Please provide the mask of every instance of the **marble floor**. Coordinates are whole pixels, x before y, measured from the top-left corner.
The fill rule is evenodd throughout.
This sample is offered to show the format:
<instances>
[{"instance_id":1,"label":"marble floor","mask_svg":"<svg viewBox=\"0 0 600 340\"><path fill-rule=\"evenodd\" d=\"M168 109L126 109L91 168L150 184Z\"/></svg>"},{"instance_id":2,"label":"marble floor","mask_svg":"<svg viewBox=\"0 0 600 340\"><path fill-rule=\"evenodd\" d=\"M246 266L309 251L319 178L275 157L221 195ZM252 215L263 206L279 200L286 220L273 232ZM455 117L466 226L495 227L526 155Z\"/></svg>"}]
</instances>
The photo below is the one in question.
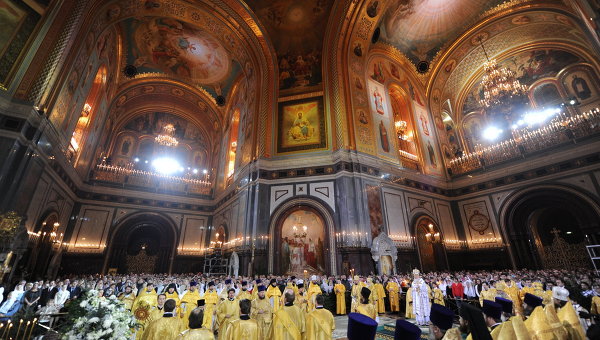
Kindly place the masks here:
<instances>
[{"instance_id":1,"label":"marble floor","mask_svg":"<svg viewBox=\"0 0 600 340\"><path fill-rule=\"evenodd\" d=\"M333 333L333 339L340 340L347 339L347 332L348 316L334 316L336 327ZM386 324L393 323L400 317L394 314L383 314L379 316L379 326L382 326ZM422 334L428 334L428 327L420 327L423 332ZM409 319L407 320L414 323L416 319ZM376 337L376 340L385 339L383 338Z\"/></svg>"}]
</instances>

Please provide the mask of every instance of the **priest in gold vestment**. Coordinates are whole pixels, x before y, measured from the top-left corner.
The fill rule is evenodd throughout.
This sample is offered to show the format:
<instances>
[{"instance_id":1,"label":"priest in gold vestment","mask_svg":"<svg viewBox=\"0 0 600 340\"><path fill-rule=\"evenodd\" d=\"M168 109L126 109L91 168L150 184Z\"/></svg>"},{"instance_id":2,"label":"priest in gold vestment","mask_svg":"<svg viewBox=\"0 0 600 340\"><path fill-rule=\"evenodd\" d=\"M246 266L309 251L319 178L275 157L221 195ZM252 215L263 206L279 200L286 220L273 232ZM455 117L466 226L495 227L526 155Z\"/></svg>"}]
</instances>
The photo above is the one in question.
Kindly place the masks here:
<instances>
[{"instance_id":1,"label":"priest in gold vestment","mask_svg":"<svg viewBox=\"0 0 600 340\"><path fill-rule=\"evenodd\" d=\"M375 278L374 288L377 293L377 300L376 305L377 303L377 309L378 313L385 313L385 303L384 299L386 295L385 290L382 284L379 279Z\"/></svg>"},{"instance_id":2,"label":"priest in gold vestment","mask_svg":"<svg viewBox=\"0 0 600 340\"><path fill-rule=\"evenodd\" d=\"M212 281L207 284L209 289L204 295L205 305L203 327L208 329L213 330L213 317L216 309L216 305L219 301L219 297L215 289L215 285L213 281Z\"/></svg>"},{"instance_id":3,"label":"priest in gold vestment","mask_svg":"<svg viewBox=\"0 0 600 340\"><path fill-rule=\"evenodd\" d=\"M218 324L219 340L226 339L227 333L232 321L239 319L240 312L239 307L239 302L235 298L235 288L228 288L228 296L227 300L223 301L218 305L217 310L217 320Z\"/></svg>"},{"instance_id":4,"label":"priest in gold vestment","mask_svg":"<svg viewBox=\"0 0 600 340\"><path fill-rule=\"evenodd\" d=\"M119 294L118 299L124 303L126 309L130 311L131 311L136 298L135 294L132 289L132 287L128 285L127 287L126 285L125 291Z\"/></svg>"},{"instance_id":5,"label":"priest in gold vestment","mask_svg":"<svg viewBox=\"0 0 600 340\"><path fill-rule=\"evenodd\" d=\"M388 295L390 304L390 308L391 312L398 312L400 311L399 306L399 291L400 289L398 283L394 281L391 280L387 282L386 287L387 292L388 290Z\"/></svg>"},{"instance_id":6,"label":"priest in gold vestment","mask_svg":"<svg viewBox=\"0 0 600 340\"><path fill-rule=\"evenodd\" d=\"M176 289L176 284L174 283L172 283L168 285L167 289L164 293L167 299L173 299L177 304L177 306L179 306L180 300L180 298L178 293Z\"/></svg>"},{"instance_id":7,"label":"priest in gold vestment","mask_svg":"<svg viewBox=\"0 0 600 340\"><path fill-rule=\"evenodd\" d=\"M352 296L351 305L351 312L356 312L356 308L360 303L361 288L365 286L365 285L362 281L361 283L359 276L354 276L353 279L353 284L351 292L351 298Z\"/></svg>"},{"instance_id":8,"label":"priest in gold vestment","mask_svg":"<svg viewBox=\"0 0 600 340\"><path fill-rule=\"evenodd\" d=\"M248 282L246 281L242 281L242 288L238 295L236 297L237 300L240 301L246 299L251 301L253 298L252 294L249 293L247 289L248 285Z\"/></svg>"},{"instance_id":9,"label":"priest in gold vestment","mask_svg":"<svg viewBox=\"0 0 600 340\"><path fill-rule=\"evenodd\" d=\"M183 295L180 301L180 316L184 325L187 325L191 311L197 307L197 303L201 298L200 294L197 288L197 282L193 281L190 284L189 290Z\"/></svg>"},{"instance_id":10,"label":"priest in gold vestment","mask_svg":"<svg viewBox=\"0 0 600 340\"><path fill-rule=\"evenodd\" d=\"M150 311L150 315L148 319L150 321L156 320L161 318L164 314L164 306L167 300L165 295L163 294L159 294L156 301L155 305L151 307Z\"/></svg>"},{"instance_id":11,"label":"priest in gold vestment","mask_svg":"<svg viewBox=\"0 0 600 340\"><path fill-rule=\"evenodd\" d=\"M142 336L142 340L160 340L173 339L184 330L183 329L180 319L175 316L176 300L170 299L164 303L164 313L161 318L151 321L147 328L145 330Z\"/></svg>"},{"instance_id":12,"label":"priest in gold vestment","mask_svg":"<svg viewBox=\"0 0 600 340\"><path fill-rule=\"evenodd\" d=\"M272 340L302 340L303 335L305 332L305 314L300 309L300 308L294 305L295 295L291 292L286 292L285 297L285 304L282 308L275 312L271 329L271 335L269 338Z\"/></svg>"},{"instance_id":13,"label":"priest in gold vestment","mask_svg":"<svg viewBox=\"0 0 600 340\"><path fill-rule=\"evenodd\" d=\"M134 310L135 308L140 303L144 303L150 306L155 306L157 302L157 294L152 283L148 283L145 288L141 290L136 299L134 303Z\"/></svg>"},{"instance_id":14,"label":"priest in gold vestment","mask_svg":"<svg viewBox=\"0 0 600 340\"><path fill-rule=\"evenodd\" d=\"M176 340L214 340L214 335L211 331L207 329L202 327L204 316L204 310L201 308L196 308L190 312L189 317L188 329L184 331L177 336Z\"/></svg>"},{"instance_id":15,"label":"priest in gold vestment","mask_svg":"<svg viewBox=\"0 0 600 340\"><path fill-rule=\"evenodd\" d=\"M293 291L295 295L294 305L298 306L302 311L306 313L309 312L309 300L306 292L305 292L303 280L299 280L297 286L297 292L294 292L292 289L286 288L286 291Z\"/></svg>"},{"instance_id":16,"label":"priest in gold vestment","mask_svg":"<svg viewBox=\"0 0 600 340\"><path fill-rule=\"evenodd\" d=\"M282 293L277 285L277 281L275 279L271 279L269 286L266 292L267 299L269 299L269 301L272 307L274 312L278 311L282 307L281 302L281 297Z\"/></svg>"},{"instance_id":17,"label":"priest in gold vestment","mask_svg":"<svg viewBox=\"0 0 600 340\"><path fill-rule=\"evenodd\" d=\"M361 297L360 304L356 307L356 312L364 315L376 320L377 316L377 312L376 308L373 304L369 302L369 299L371 294L371 290L366 287L362 287L361 292Z\"/></svg>"},{"instance_id":18,"label":"priest in gold vestment","mask_svg":"<svg viewBox=\"0 0 600 340\"><path fill-rule=\"evenodd\" d=\"M311 276L311 281L309 284L307 292L307 298L308 302L307 307L307 312L314 310L315 306L315 302L314 300L317 294L322 294L322 291L318 283L318 279L316 275Z\"/></svg>"},{"instance_id":19,"label":"priest in gold vestment","mask_svg":"<svg viewBox=\"0 0 600 340\"><path fill-rule=\"evenodd\" d=\"M250 318L251 305L251 301L247 299L237 300L239 302L240 318L231 322L224 339L229 340L262 340L264 336L261 329L256 321Z\"/></svg>"},{"instance_id":20,"label":"priest in gold vestment","mask_svg":"<svg viewBox=\"0 0 600 340\"><path fill-rule=\"evenodd\" d=\"M270 330L273 314L272 307L265 295L266 288L262 285L256 286L257 293L257 298L252 301L251 310L251 318L257 321L258 325L263 335L268 335Z\"/></svg>"},{"instance_id":21,"label":"priest in gold vestment","mask_svg":"<svg viewBox=\"0 0 600 340\"><path fill-rule=\"evenodd\" d=\"M334 284L334 290L336 297L336 314L339 315L345 315L346 313L346 300L345 296L346 288L341 282L342 281L338 279L337 278L335 286Z\"/></svg>"},{"instance_id":22,"label":"priest in gold vestment","mask_svg":"<svg viewBox=\"0 0 600 340\"><path fill-rule=\"evenodd\" d=\"M315 297L315 310L307 314L306 319L306 327L305 340L327 340L332 339L332 333L335 328L335 323L334 318L331 312L323 307L325 299L323 295L319 294Z\"/></svg>"}]
</instances>

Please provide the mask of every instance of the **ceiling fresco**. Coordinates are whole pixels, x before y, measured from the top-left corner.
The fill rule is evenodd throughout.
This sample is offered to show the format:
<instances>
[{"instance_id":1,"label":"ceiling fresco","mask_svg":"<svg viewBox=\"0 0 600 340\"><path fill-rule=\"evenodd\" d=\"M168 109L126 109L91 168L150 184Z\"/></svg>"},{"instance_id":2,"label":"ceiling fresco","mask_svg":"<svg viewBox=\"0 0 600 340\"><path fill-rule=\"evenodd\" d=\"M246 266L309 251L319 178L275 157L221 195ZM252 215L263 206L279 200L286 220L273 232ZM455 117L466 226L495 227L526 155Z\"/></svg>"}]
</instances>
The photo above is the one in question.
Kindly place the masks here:
<instances>
[{"instance_id":1,"label":"ceiling fresco","mask_svg":"<svg viewBox=\"0 0 600 340\"><path fill-rule=\"evenodd\" d=\"M479 20L482 13L502 3L504 0L456 0L452 1L442 0L394 0L387 9L382 19L381 32L381 40L396 47L412 62L416 64L420 61L432 61L441 49L452 42L469 27Z\"/></svg>"},{"instance_id":2,"label":"ceiling fresco","mask_svg":"<svg viewBox=\"0 0 600 340\"><path fill-rule=\"evenodd\" d=\"M566 66L577 63L581 61L579 57L566 51L551 49L541 49L537 50L523 52L500 61L499 65L514 71L520 83L528 86L540 79L554 76ZM477 111L481 109L479 102L483 99L483 90L481 86L482 75L470 89L463 105L463 115L473 111Z\"/></svg>"},{"instance_id":3,"label":"ceiling fresco","mask_svg":"<svg viewBox=\"0 0 600 340\"><path fill-rule=\"evenodd\" d=\"M144 17L137 19L128 19L121 24L124 32L126 44L126 62L137 67L139 73L162 73L189 80L192 84L201 86L213 96L222 95L226 96L235 80L241 72L241 67L231 56L222 43L208 32L192 25L171 18L151 17Z\"/></svg>"},{"instance_id":4,"label":"ceiling fresco","mask_svg":"<svg viewBox=\"0 0 600 340\"><path fill-rule=\"evenodd\" d=\"M267 31L277 53L279 72L279 86L280 90L293 89L299 91L308 90L322 83L322 73L321 69L322 61L323 40L333 0L306 0L302 1L284 0L246 0L247 4L251 7Z\"/></svg>"}]
</instances>

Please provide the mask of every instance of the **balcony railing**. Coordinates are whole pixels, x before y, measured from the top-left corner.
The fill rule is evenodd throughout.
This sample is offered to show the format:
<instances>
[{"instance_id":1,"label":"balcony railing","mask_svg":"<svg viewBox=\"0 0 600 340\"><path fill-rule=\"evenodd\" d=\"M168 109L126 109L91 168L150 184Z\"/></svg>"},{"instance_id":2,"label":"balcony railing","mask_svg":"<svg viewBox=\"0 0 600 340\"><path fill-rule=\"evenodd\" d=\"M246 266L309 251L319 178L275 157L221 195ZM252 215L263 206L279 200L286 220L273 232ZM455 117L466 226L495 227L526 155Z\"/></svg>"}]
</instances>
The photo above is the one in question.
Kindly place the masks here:
<instances>
[{"instance_id":1,"label":"balcony railing","mask_svg":"<svg viewBox=\"0 0 600 340\"><path fill-rule=\"evenodd\" d=\"M100 164L95 167L91 177L93 181L105 182L123 185L124 186L140 187L167 192L177 192L189 194L210 195L212 185L209 181L189 176L171 176L158 173L104 164Z\"/></svg>"},{"instance_id":2,"label":"balcony railing","mask_svg":"<svg viewBox=\"0 0 600 340\"><path fill-rule=\"evenodd\" d=\"M457 176L498 164L527 157L527 156L550 148L573 143L580 139L593 136L600 133L600 110L596 108L588 112L574 115L561 114L544 126L533 130L512 130L513 138L485 147L477 147L474 152L452 159L449 163L450 176Z\"/></svg>"}]
</instances>

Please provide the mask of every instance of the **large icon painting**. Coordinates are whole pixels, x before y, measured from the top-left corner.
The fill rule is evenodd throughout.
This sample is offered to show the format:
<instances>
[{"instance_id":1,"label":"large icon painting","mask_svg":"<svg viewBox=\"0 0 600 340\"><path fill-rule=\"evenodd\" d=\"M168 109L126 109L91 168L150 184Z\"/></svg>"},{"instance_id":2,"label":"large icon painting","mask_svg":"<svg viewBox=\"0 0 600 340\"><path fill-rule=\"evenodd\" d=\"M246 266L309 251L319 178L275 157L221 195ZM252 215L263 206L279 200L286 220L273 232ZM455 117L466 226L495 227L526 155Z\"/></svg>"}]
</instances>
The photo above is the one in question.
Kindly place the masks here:
<instances>
[{"instance_id":1,"label":"large icon painting","mask_svg":"<svg viewBox=\"0 0 600 340\"><path fill-rule=\"evenodd\" d=\"M324 256L325 238L325 224L322 218L316 213L307 208L297 210L289 214L284 220L281 231L281 272L288 274L294 274L301 277L305 270L310 274L319 274L325 272L325 260Z\"/></svg>"},{"instance_id":2,"label":"large icon painting","mask_svg":"<svg viewBox=\"0 0 600 340\"><path fill-rule=\"evenodd\" d=\"M277 149L279 153L317 149L326 147L326 133L323 109L323 101L322 97L312 98L279 103L278 128L278 138Z\"/></svg>"}]
</instances>

